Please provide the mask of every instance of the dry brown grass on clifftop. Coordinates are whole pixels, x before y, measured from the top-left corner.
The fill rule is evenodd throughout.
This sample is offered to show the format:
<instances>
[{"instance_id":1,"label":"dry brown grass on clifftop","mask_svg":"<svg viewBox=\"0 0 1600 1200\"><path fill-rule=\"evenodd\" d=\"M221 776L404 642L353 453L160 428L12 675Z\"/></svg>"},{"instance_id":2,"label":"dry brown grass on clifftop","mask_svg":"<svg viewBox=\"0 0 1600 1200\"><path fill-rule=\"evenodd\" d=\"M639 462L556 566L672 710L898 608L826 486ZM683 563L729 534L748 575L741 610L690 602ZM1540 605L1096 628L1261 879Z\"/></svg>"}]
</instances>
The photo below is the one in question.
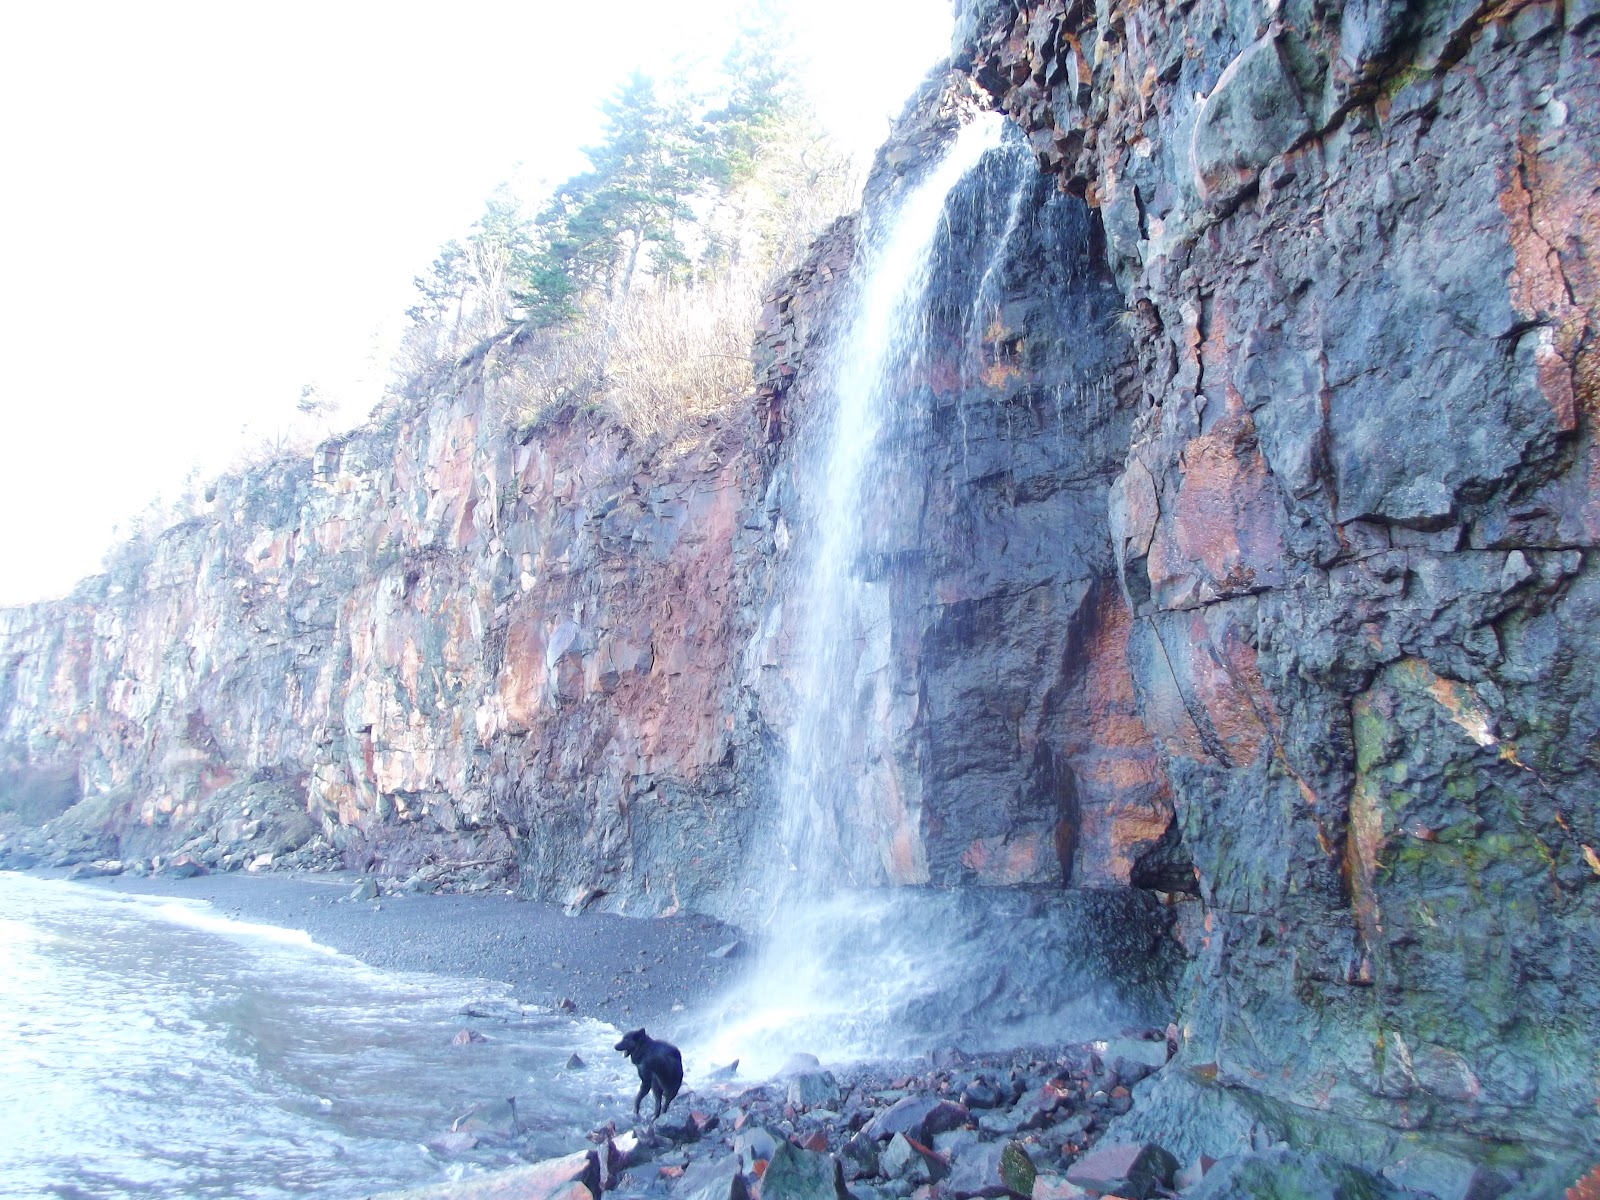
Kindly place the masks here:
<instances>
[{"instance_id":1,"label":"dry brown grass on clifftop","mask_svg":"<svg viewBox=\"0 0 1600 1200\"><path fill-rule=\"evenodd\" d=\"M738 273L696 286L639 289L612 309L586 313L568 324L529 333L520 340L525 351L490 368L485 387L509 425L527 430L566 406L603 413L645 440L669 443L703 419L726 410L751 392L752 376L750 346L760 306L761 290L753 273Z\"/></svg>"}]
</instances>

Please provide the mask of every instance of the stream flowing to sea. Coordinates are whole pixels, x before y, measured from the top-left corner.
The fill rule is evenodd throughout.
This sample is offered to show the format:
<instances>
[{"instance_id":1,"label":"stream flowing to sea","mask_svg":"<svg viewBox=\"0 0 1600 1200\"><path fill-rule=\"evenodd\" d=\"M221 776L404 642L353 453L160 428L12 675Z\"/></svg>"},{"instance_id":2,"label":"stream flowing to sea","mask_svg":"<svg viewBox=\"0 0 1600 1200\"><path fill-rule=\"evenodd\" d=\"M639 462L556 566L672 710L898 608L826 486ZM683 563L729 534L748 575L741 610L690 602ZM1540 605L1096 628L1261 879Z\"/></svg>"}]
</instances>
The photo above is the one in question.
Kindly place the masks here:
<instances>
[{"instance_id":1,"label":"stream flowing to sea","mask_svg":"<svg viewBox=\"0 0 1600 1200\"><path fill-rule=\"evenodd\" d=\"M509 993L499 984L434 975L382 972L313 943L304 933L228 920L201 903L110 893L91 887L0 871L0 1197L352 1197L449 1179L514 1162L505 1151L443 1157L425 1147L473 1104L515 1095L537 1101L518 1108L534 1159L568 1153L594 1125L621 1112L610 1025L525 1009L515 1021L469 1019L460 1012L469 1003L515 1013ZM450 1040L464 1025L485 1031L489 1042L455 1047ZM574 1051L595 1065L583 1073L563 1070Z\"/></svg>"}]
</instances>

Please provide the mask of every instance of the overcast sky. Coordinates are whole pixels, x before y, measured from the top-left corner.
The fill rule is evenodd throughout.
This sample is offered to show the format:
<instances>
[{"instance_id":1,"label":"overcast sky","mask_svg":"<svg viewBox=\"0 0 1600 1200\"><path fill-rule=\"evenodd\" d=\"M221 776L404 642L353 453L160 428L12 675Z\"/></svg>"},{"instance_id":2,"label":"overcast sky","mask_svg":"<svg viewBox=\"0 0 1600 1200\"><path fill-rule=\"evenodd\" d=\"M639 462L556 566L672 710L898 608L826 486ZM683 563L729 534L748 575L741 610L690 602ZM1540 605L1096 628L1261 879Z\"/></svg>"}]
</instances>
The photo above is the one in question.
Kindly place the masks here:
<instances>
[{"instance_id":1,"label":"overcast sky","mask_svg":"<svg viewBox=\"0 0 1600 1200\"><path fill-rule=\"evenodd\" d=\"M635 66L661 73L680 57L721 56L741 0L525 0L434 3L281 0L269 5L95 2L11 5L0 19L0 227L5 266L0 289L0 445L0 605L62 594L97 568L113 532L159 493L173 498L193 465L211 475L288 423L303 384L315 383L360 416L382 397L389 341L412 298L410 283L447 239L463 235L498 182L564 178L583 166L576 149L596 137L596 104ZM824 118L842 140L873 147L913 85L949 45L949 0L789 0Z\"/></svg>"}]
</instances>

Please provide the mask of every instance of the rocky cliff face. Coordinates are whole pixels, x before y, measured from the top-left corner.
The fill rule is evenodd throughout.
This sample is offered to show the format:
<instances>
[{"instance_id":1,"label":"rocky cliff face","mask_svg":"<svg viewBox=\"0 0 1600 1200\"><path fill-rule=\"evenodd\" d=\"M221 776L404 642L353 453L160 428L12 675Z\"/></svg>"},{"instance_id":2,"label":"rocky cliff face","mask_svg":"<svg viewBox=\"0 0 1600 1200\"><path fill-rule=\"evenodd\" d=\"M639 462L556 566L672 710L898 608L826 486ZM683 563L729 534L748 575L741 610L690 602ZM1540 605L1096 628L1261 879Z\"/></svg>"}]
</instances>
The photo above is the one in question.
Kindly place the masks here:
<instances>
[{"instance_id":1,"label":"rocky cliff face","mask_svg":"<svg viewBox=\"0 0 1600 1200\"><path fill-rule=\"evenodd\" d=\"M437 379L430 395L300 462L290 461L222 482L207 511L66 601L5 613L1 729L12 794L85 795L48 850L67 857L192 853L215 868L329 856L407 877L477 871L545 896L645 914L687 905L735 916L759 909L769 888L773 776L794 711L811 469L855 257L857 222L840 222L768 306L756 347L760 385L754 402L665 449L644 447L597 418L571 414L520 437L499 418L520 349L514 339L483 349ZM1154 742L1138 721L1127 663L1131 625L1116 592L1106 502L1133 420L1136 372L1087 207L1061 193L1013 145L962 186L941 237L929 314L938 347L915 384L918 419L900 431L891 456L900 498L856 572L873 598L860 635L860 737L842 750L861 787L842 873L856 883L1123 886L1168 847L1173 808ZM976 89L940 75L917 100L874 173L865 219L891 221L898 194L939 154Z\"/></svg>"},{"instance_id":2,"label":"rocky cliff face","mask_svg":"<svg viewBox=\"0 0 1600 1200\"><path fill-rule=\"evenodd\" d=\"M1043 168L1100 208L1140 367L1141 409L1109 504L1112 543L1134 631L1130 663L1144 723L1157 740L1208 915L1184 1019L1190 1082L1224 1088L1277 1128L1332 1129L1321 1113L1367 1120L1376 1145L1428 1127L1475 1138L1596 1139L1596 1005L1588 980L1600 963L1595 620L1600 359L1596 355L1600 29L1587 3L1201 3L968 5L960 40L964 63L1026 130ZM1241 1130L1214 1126L1192 1140L1226 1143Z\"/></svg>"},{"instance_id":3,"label":"rocky cliff face","mask_svg":"<svg viewBox=\"0 0 1600 1200\"><path fill-rule=\"evenodd\" d=\"M4 614L4 732L11 790L18 795L75 776L84 796L74 853L130 856L185 848L222 867L325 842L355 863L395 873L477 870L479 882L520 872L526 885L551 893L614 891L652 911L675 905L678 877L698 878L697 857L735 862L756 823L743 816L760 761L732 770L740 672L740 557L754 554L744 523L758 470L741 421L705 431L669 452L641 453L623 431L575 416L528 439L507 434L497 389L516 347L498 347L463 362L419 405L297 460L221 482L207 514L161 537L149 551L63 601ZM238 824L270 815L303 811L312 823L273 820L242 841Z\"/></svg>"},{"instance_id":4,"label":"rocky cliff face","mask_svg":"<svg viewBox=\"0 0 1600 1200\"><path fill-rule=\"evenodd\" d=\"M1179 1058L1145 1085L1124 1132L1152 1131L1181 1155L1291 1136L1381 1162L1425 1139L1512 1169L1595 1138L1600 894L1598 500L1600 408L1595 355L1600 14L1590 3L1082 3L966 0L955 58L974 83L933 82L878 160L862 221L884 220L980 88L1018 124L1034 162L1003 150L957 189L937 249L930 346L890 462L896 497L853 570L870 600L853 635L856 733L838 752L856 781L840 872L859 883L1103 890L1152 932L1173 924L1188 950ZM209 512L69 600L0 616L0 759L10 804L37 820L79 801L47 830L64 857L191 852L217 865L338 853L390 874L510 879L536 894L632 912L752 913L765 895L785 732L793 721L811 454L862 225L846 220L825 235L763 316L754 402L665 451L580 414L517 437L497 417L514 342L469 357L418 404L295 463L223 483Z\"/></svg>"}]
</instances>

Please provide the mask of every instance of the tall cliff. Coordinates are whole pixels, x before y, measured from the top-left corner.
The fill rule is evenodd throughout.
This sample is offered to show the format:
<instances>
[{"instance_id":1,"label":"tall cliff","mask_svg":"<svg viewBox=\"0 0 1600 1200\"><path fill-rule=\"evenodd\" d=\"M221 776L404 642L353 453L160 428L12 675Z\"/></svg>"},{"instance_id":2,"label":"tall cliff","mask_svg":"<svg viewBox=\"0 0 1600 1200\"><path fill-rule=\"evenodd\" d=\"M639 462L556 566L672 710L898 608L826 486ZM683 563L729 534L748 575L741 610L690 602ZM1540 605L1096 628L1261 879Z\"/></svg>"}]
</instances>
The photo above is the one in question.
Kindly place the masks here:
<instances>
[{"instance_id":1,"label":"tall cliff","mask_svg":"<svg viewBox=\"0 0 1600 1200\"><path fill-rule=\"evenodd\" d=\"M1597 534L1600 530L1600 363L1595 350L1600 219L1600 29L1590 2L1225 3L968 4L960 39L963 62L1027 132L1043 168L1100 209L1140 368L1140 410L1108 510L1122 593L1134 622L1131 670L1145 725L1156 739L1209 918L1184 1009L1190 1085L1248 1099L1267 1122L1315 1137L1327 1113L1373 1121L1375 1137L1431 1126L1471 1140L1530 1135L1556 1145L1595 1141L1600 1002L1590 984L1600 963L1600 818L1595 801L1600 735Z\"/></svg>"},{"instance_id":2,"label":"tall cliff","mask_svg":"<svg viewBox=\"0 0 1600 1200\"><path fill-rule=\"evenodd\" d=\"M646 446L595 416L569 413L520 435L500 418L515 338L482 348L384 420L293 462L223 482L207 512L65 601L0 614L0 762L9 806L63 818L10 839L66 858L191 853L218 866L332 856L400 876L515 879L530 893L633 913L752 914L770 889L777 780L795 710L813 454L864 222L882 221L983 93L1021 133L959 187L946 211L926 317L931 345L889 460L895 497L852 569L866 597L851 631L852 736L837 751L856 784L841 813L840 875L860 884L1089 890L1138 902L1118 911L1186 947L1178 1059L1144 1085L1124 1133L1151 1132L1183 1154L1292 1137L1380 1162L1423 1139L1515 1171L1599 1138L1600 944L1599 650L1600 406L1595 355L1600 24L1594 4L1271 0L1262 4L965 0L954 58L967 80L931 80L877 160L861 218L838 223L772 299L757 336L758 395L669 447Z\"/></svg>"},{"instance_id":3,"label":"tall cliff","mask_svg":"<svg viewBox=\"0 0 1600 1200\"><path fill-rule=\"evenodd\" d=\"M646 446L600 417L568 412L519 434L503 418L521 344L514 336L481 348L373 425L293 459L220 482L205 512L63 602L7 611L0 634L0 750L12 793L86 798L48 831L61 858L193 852L214 868L330 857L393 874L445 874L465 863L545 896L644 914L688 906L739 917L757 909L770 889L773 771L795 711L794 670L804 621L805 528L815 506L808 463L825 425L829 362L847 304L859 222L833 227L768 305L755 346L760 387L747 405L664 446ZM941 235L928 318L939 332L913 399L924 418L899 431L891 454L900 497L855 572L870 596L850 669L864 719L844 756L861 785L840 874L855 883L1128 886L1142 861L1166 862L1173 808L1152 740L1138 720L1127 662L1130 623L1116 591L1106 499L1130 435L1136 374L1089 210L1057 190L1014 144L962 185ZM977 101L974 87L940 74L919 95L873 173L864 219L882 222Z\"/></svg>"}]
</instances>

